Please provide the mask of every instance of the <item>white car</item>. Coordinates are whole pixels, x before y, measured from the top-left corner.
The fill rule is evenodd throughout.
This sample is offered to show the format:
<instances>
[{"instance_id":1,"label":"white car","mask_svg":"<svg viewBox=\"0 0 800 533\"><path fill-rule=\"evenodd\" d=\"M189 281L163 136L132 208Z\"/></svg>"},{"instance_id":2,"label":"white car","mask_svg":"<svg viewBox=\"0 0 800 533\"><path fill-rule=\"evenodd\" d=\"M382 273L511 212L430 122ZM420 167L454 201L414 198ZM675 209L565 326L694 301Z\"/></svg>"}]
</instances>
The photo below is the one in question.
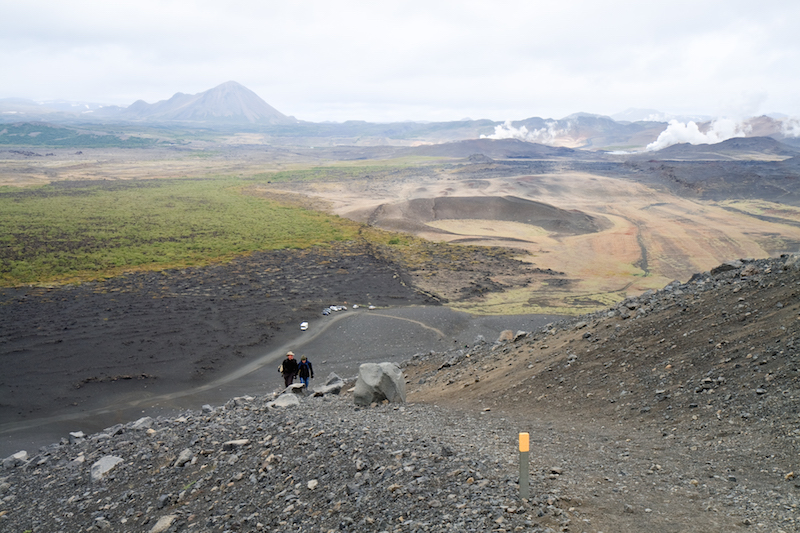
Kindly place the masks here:
<instances>
[{"instance_id":1,"label":"white car","mask_svg":"<svg viewBox=\"0 0 800 533\"><path fill-rule=\"evenodd\" d=\"M377 308L373 305L371 305L367 308L370 310L373 310Z\"/></svg>"},{"instance_id":2,"label":"white car","mask_svg":"<svg viewBox=\"0 0 800 533\"><path fill-rule=\"evenodd\" d=\"M308 322L304 322L306 321L302 322L301 321L300 328L302 331L306 331L307 330L309 326Z\"/></svg>"}]
</instances>

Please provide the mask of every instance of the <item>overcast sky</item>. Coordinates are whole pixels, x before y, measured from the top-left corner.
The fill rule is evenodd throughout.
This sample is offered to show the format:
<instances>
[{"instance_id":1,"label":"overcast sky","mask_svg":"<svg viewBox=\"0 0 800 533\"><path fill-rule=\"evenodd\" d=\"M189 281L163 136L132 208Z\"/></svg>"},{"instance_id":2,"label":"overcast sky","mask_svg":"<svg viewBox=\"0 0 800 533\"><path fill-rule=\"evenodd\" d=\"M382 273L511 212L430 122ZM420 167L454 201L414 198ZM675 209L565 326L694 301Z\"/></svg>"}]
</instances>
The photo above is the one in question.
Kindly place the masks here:
<instances>
[{"instance_id":1,"label":"overcast sky","mask_svg":"<svg viewBox=\"0 0 800 533\"><path fill-rule=\"evenodd\" d=\"M487 119L518 120L530 117L559 118L580 111L609 115L631 108L651 108L670 113L738 117L777 112L800 117L800 2L760 0L638 2L593 0L391 1L83 0L0 0L0 98L60 99L129 105L139 98L151 103L171 97L175 92L198 93L230 80L242 83L284 114L311 121L358 119L371 121Z\"/></svg>"}]
</instances>

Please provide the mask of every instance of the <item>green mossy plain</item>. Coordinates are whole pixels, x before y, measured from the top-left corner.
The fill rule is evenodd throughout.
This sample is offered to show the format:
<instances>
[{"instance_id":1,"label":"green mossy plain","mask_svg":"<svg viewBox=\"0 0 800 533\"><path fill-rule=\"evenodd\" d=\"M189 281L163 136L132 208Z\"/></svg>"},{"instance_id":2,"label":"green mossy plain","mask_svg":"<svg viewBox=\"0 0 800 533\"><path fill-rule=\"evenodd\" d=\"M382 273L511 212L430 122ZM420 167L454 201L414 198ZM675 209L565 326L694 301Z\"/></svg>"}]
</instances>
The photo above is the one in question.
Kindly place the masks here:
<instances>
[{"instance_id":1,"label":"green mossy plain","mask_svg":"<svg viewBox=\"0 0 800 533\"><path fill-rule=\"evenodd\" d=\"M156 145L156 140L143 137L81 131L72 128L58 127L37 123L0 124L0 145L17 145L24 146L57 147L104 148L112 147L131 148L142 148Z\"/></svg>"},{"instance_id":2,"label":"green mossy plain","mask_svg":"<svg viewBox=\"0 0 800 533\"><path fill-rule=\"evenodd\" d=\"M357 236L359 225L345 219L242 194L241 189L252 182L245 183L237 178L220 177L199 179L182 179L55 182L39 188L4 187L0 192L0 283L4 286L105 277L127 270L164 268L206 264L259 250L307 247L333 241L348 240Z\"/></svg>"}]
</instances>

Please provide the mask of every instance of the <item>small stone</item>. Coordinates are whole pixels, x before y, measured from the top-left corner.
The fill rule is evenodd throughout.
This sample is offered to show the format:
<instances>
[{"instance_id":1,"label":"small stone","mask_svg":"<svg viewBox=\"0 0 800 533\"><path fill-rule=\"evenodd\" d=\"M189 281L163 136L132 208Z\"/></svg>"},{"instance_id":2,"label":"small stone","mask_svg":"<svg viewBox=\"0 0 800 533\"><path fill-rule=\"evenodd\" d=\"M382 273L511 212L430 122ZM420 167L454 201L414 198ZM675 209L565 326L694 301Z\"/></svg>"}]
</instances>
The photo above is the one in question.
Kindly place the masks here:
<instances>
[{"instance_id":1,"label":"small stone","mask_svg":"<svg viewBox=\"0 0 800 533\"><path fill-rule=\"evenodd\" d=\"M143 417L137 420L130 425L131 429L138 430L145 430L151 428L155 421L151 417Z\"/></svg>"},{"instance_id":2,"label":"small stone","mask_svg":"<svg viewBox=\"0 0 800 533\"><path fill-rule=\"evenodd\" d=\"M238 439L236 440L232 440L228 441L223 444L223 450L233 450L245 446L250 443L249 439Z\"/></svg>"},{"instance_id":3,"label":"small stone","mask_svg":"<svg viewBox=\"0 0 800 533\"><path fill-rule=\"evenodd\" d=\"M104 456L91 466L91 478L93 482L98 481L104 477L106 473L113 469L118 464L124 460L122 458L114 456Z\"/></svg>"},{"instance_id":4,"label":"small stone","mask_svg":"<svg viewBox=\"0 0 800 533\"><path fill-rule=\"evenodd\" d=\"M271 409L280 408L292 407L300 405L300 401L297 394L281 394L273 401L267 403L266 406Z\"/></svg>"},{"instance_id":5,"label":"small stone","mask_svg":"<svg viewBox=\"0 0 800 533\"><path fill-rule=\"evenodd\" d=\"M314 479L313 479L309 481L308 480L307 487L309 490L313 490L317 487L319 483L318 480Z\"/></svg>"},{"instance_id":6,"label":"small stone","mask_svg":"<svg viewBox=\"0 0 800 533\"><path fill-rule=\"evenodd\" d=\"M159 519L154 526L150 529L149 533L163 533L169 529L173 522L177 519L177 515L167 515L160 518Z\"/></svg>"},{"instance_id":7,"label":"small stone","mask_svg":"<svg viewBox=\"0 0 800 533\"><path fill-rule=\"evenodd\" d=\"M7 458L3 459L3 468L7 469L14 468L22 464L28 459L28 455L27 451L22 450L13 454Z\"/></svg>"},{"instance_id":8,"label":"small stone","mask_svg":"<svg viewBox=\"0 0 800 533\"><path fill-rule=\"evenodd\" d=\"M182 450L175 462L174 466L179 467L183 467L187 463L191 461L193 457L193 451L189 448Z\"/></svg>"},{"instance_id":9,"label":"small stone","mask_svg":"<svg viewBox=\"0 0 800 533\"><path fill-rule=\"evenodd\" d=\"M161 509L167 505L168 505L171 499L171 495L162 495L158 498L157 509Z\"/></svg>"}]
</instances>

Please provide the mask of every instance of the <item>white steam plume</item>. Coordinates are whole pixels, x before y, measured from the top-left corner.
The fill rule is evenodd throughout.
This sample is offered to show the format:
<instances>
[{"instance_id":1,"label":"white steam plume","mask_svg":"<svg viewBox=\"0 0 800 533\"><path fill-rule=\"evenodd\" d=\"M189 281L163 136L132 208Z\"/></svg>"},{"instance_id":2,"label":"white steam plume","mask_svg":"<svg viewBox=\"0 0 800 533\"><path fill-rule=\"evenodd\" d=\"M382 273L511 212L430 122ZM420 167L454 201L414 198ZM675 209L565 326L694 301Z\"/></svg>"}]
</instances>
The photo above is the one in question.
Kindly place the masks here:
<instances>
[{"instance_id":1,"label":"white steam plume","mask_svg":"<svg viewBox=\"0 0 800 533\"><path fill-rule=\"evenodd\" d=\"M506 121L504 124L496 126L494 134L490 135L481 135L481 138L496 139L518 139L530 142L548 143L554 141L558 136L567 133L563 130L558 129L555 121L548 122L546 127L530 131L524 125L519 128L514 127L510 121Z\"/></svg>"},{"instance_id":2,"label":"white steam plume","mask_svg":"<svg viewBox=\"0 0 800 533\"><path fill-rule=\"evenodd\" d=\"M787 137L800 137L800 118L790 118L783 121L781 126L782 134Z\"/></svg>"},{"instance_id":3,"label":"white steam plume","mask_svg":"<svg viewBox=\"0 0 800 533\"><path fill-rule=\"evenodd\" d=\"M655 141L647 145L646 150L651 151L659 150L678 143L701 144L715 144L736 137L745 137L752 129L749 125L730 119L722 119L713 121L707 131L703 132L694 121L683 123L671 119L666 130L662 132Z\"/></svg>"}]
</instances>

